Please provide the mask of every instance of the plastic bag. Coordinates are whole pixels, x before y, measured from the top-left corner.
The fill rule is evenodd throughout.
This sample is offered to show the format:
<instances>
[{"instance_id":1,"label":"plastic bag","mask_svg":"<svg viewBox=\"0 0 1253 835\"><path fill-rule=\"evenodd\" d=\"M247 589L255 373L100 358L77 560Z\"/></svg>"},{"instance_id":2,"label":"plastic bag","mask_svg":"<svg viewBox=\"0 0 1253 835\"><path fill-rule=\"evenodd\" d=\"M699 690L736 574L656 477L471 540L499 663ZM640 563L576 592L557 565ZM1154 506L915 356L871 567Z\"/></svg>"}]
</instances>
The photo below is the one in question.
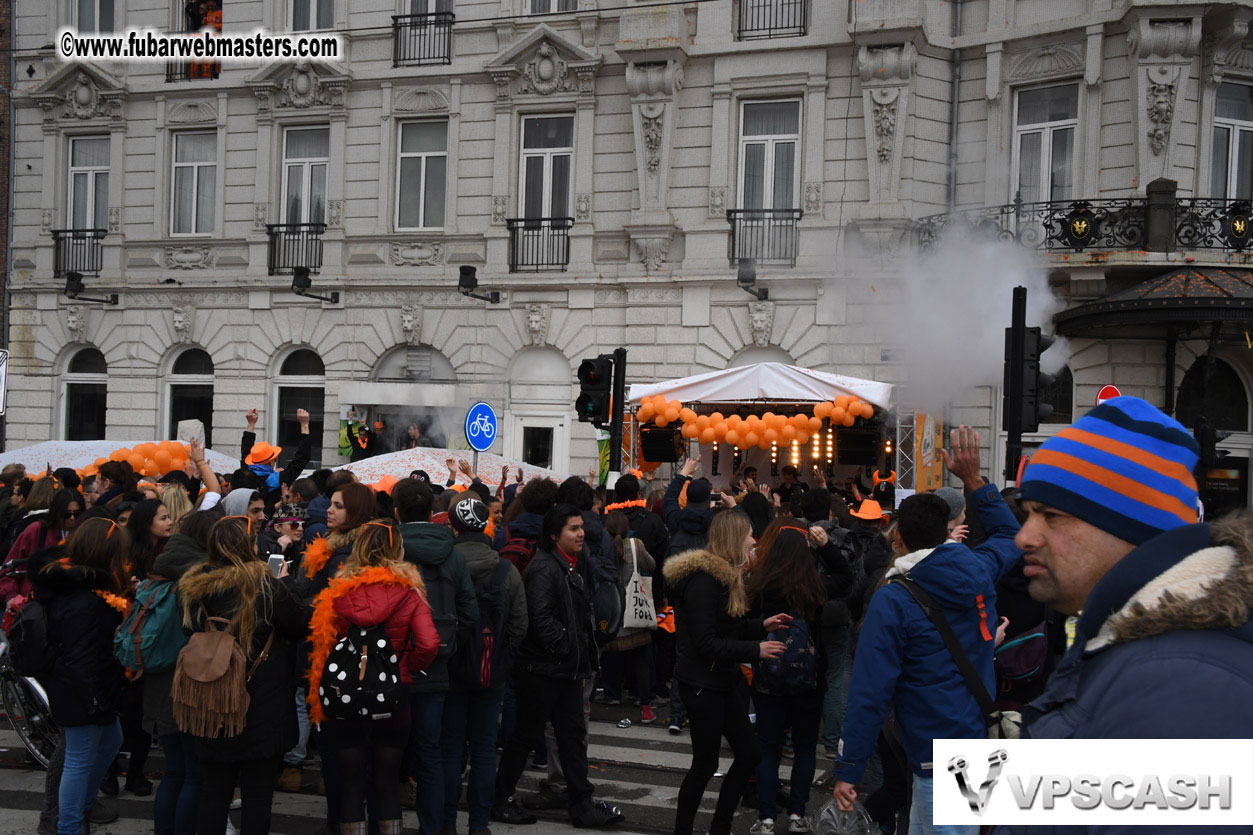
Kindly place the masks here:
<instances>
[{"instance_id":1,"label":"plastic bag","mask_svg":"<svg viewBox=\"0 0 1253 835\"><path fill-rule=\"evenodd\" d=\"M819 835L878 835L879 827L871 818L859 800L854 800L854 808L852 812L842 812L833 798L821 810L817 817L815 832Z\"/></svg>"}]
</instances>

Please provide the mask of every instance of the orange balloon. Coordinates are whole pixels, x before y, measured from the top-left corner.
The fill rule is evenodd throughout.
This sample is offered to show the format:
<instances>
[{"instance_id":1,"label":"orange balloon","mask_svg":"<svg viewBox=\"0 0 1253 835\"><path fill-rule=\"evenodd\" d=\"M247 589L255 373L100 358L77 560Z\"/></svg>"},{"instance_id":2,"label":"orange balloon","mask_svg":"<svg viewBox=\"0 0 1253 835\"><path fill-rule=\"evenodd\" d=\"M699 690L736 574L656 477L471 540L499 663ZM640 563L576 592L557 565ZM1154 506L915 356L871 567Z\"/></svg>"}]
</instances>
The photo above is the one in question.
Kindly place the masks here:
<instances>
[{"instance_id":1,"label":"orange balloon","mask_svg":"<svg viewBox=\"0 0 1253 835\"><path fill-rule=\"evenodd\" d=\"M111 459L102 457L98 458L94 461L92 466L97 468L101 465L108 462Z\"/></svg>"},{"instance_id":2,"label":"orange balloon","mask_svg":"<svg viewBox=\"0 0 1253 835\"><path fill-rule=\"evenodd\" d=\"M699 431L695 425L696 424L684 424L681 430L681 434L684 438L693 439L699 436Z\"/></svg>"},{"instance_id":3,"label":"orange balloon","mask_svg":"<svg viewBox=\"0 0 1253 835\"><path fill-rule=\"evenodd\" d=\"M732 446L738 446L741 440L739 433L733 429L729 429L725 434L725 442Z\"/></svg>"},{"instance_id":4,"label":"orange balloon","mask_svg":"<svg viewBox=\"0 0 1253 835\"><path fill-rule=\"evenodd\" d=\"M843 421L848 412L843 408L838 406L833 408L830 414L830 417L833 424L837 424Z\"/></svg>"},{"instance_id":5,"label":"orange balloon","mask_svg":"<svg viewBox=\"0 0 1253 835\"><path fill-rule=\"evenodd\" d=\"M763 437L758 440L757 447L762 450L769 450L772 444Z\"/></svg>"},{"instance_id":6,"label":"orange balloon","mask_svg":"<svg viewBox=\"0 0 1253 835\"><path fill-rule=\"evenodd\" d=\"M809 433L807 428L797 429L796 439L797 443L802 444L802 445L807 443L809 439Z\"/></svg>"},{"instance_id":7,"label":"orange balloon","mask_svg":"<svg viewBox=\"0 0 1253 835\"><path fill-rule=\"evenodd\" d=\"M152 459L163 474L169 471L173 464L174 458L167 449L158 449Z\"/></svg>"},{"instance_id":8,"label":"orange balloon","mask_svg":"<svg viewBox=\"0 0 1253 835\"><path fill-rule=\"evenodd\" d=\"M850 399L849 395L841 394L834 397L834 405L841 408L846 408Z\"/></svg>"},{"instance_id":9,"label":"orange balloon","mask_svg":"<svg viewBox=\"0 0 1253 835\"><path fill-rule=\"evenodd\" d=\"M646 422L652 419L655 415L655 411L650 402L645 402L640 408L637 414L637 419L641 422Z\"/></svg>"},{"instance_id":10,"label":"orange balloon","mask_svg":"<svg viewBox=\"0 0 1253 835\"><path fill-rule=\"evenodd\" d=\"M679 409L672 407L670 407L665 410L664 415L668 422L677 422L679 419Z\"/></svg>"},{"instance_id":11,"label":"orange balloon","mask_svg":"<svg viewBox=\"0 0 1253 835\"><path fill-rule=\"evenodd\" d=\"M710 417L711 423L716 424L725 420L724 415L720 412L714 412Z\"/></svg>"},{"instance_id":12,"label":"orange balloon","mask_svg":"<svg viewBox=\"0 0 1253 835\"><path fill-rule=\"evenodd\" d=\"M144 467L145 459L143 455L137 452L132 452L126 460L135 471L139 471Z\"/></svg>"},{"instance_id":13,"label":"orange balloon","mask_svg":"<svg viewBox=\"0 0 1253 835\"><path fill-rule=\"evenodd\" d=\"M740 426L744 422L742 417L736 413L727 418L728 427L734 428Z\"/></svg>"},{"instance_id":14,"label":"orange balloon","mask_svg":"<svg viewBox=\"0 0 1253 835\"><path fill-rule=\"evenodd\" d=\"M700 443L707 445L713 443L716 439L715 431L711 428L707 428L700 433Z\"/></svg>"},{"instance_id":15,"label":"orange balloon","mask_svg":"<svg viewBox=\"0 0 1253 835\"><path fill-rule=\"evenodd\" d=\"M862 417L868 419L873 418L874 414L874 408L872 404L866 403L862 403Z\"/></svg>"},{"instance_id":16,"label":"orange balloon","mask_svg":"<svg viewBox=\"0 0 1253 835\"><path fill-rule=\"evenodd\" d=\"M715 424L711 427L715 434L715 439L719 441L726 439L730 431L727 422L722 421Z\"/></svg>"},{"instance_id":17,"label":"orange balloon","mask_svg":"<svg viewBox=\"0 0 1253 835\"><path fill-rule=\"evenodd\" d=\"M128 460L131 454L131 450L128 448L119 448L111 453L108 460L117 461L124 461Z\"/></svg>"},{"instance_id":18,"label":"orange balloon","mask_svg":"<svg viewBox=\"0 0 1253 835\"><path fill-rule=\"evenodd\" d=\"M824 401L815 405L813 412L814 416L818 418L825 418L830 416L832 409L832 403Z\"/></svg>"},{"instance_id":19,"label":"orange balloon","mask_svg":"<svg viewBox=\"0 0 1253 835\"><path fill-rule=\"evenodd\" d=\"M790 422L793 427L797 429L806 428L808 425L809 419L809 415L803 414L798 414L793 416Z\"/></svg>"},{"instance_id":20,"label":"orange balloon","mask_svg":"<svg viewBox=\"0 0 1253 835\"><path fill-rule=\"evenodd\" d=\"M677 400L673 400L667 401L667 407L672 408L676 410L676 412L682 409L682 405L681 401Z\"/></svg>"},{"instance_id":21,"label":"orange balloon","mask_svg":"<svg viewBox=\"0 0 1253 835\"><path fill-rule=\"evenodd\" d=\"M767 412L761 416L762 423L766 426L771 426L775 417L775 413L771 412Z\"/></svg>"},{"instance_id":22,"label":"orange balloon","mask_svg":"<svg viewBox=\"0 0 1253 835\"><path fill-rule=\"evenodd\" d=\"M668 418L664 414L658 416L655 420L655 425L659 428L665 428L669 423Z\"/></svg>"},{"instance_id":23,"label":"orange balloon","mask_svg":"<svg viewBox=\"0 0 1253 835\"><path fill-rule=\"evenodd\" d=\"M816 417L809 419L808 424L811 433L820 431L822 427L822 420Z\"/></svg>"},{"instance_id":24,"label":"orange balloon","mask_svg":"<svg viewBox=\"0 0 1253 835\"><path fill-rule=\"evenodd\" d=\"M154 476L160 474L159 468L155 460L149 458L144 461L142 470L144 475L149 476Z\"/></svg>"},{"instance_id":25,"label":"orange balloon","mask_svg":"<svg viewBox=\"0 0 1253 835\"><path fill-rule=\"evenodd\" d=\"M696 420L697 416L695 412L692 409L684 407L679 410L679 417L685 422L691 422Z\"/></svg>"},{"instance_id":26,"label":"orange balloon","mask_svg":"<svg viewBox=\"0 0 1253 835\"><path fill-rule=\"evenodd\" d=\"M847 427L851 427L855 424L856 420L855 416L851 414L846 414L843 421L843 426Z\"/></svg>"},{"instance_id":27,"label":"orange balloon","mask_svg":"<svg viewBox=\"0 0 1253 835\"><path fill-rule=\"evenodd\" d=\"M147 442L135 447L135 451L143 455L146 460L151 460L157 449L156 443Z\"/></svg>"},{"instance_id":28,"label":"orange balloon","mask_svg":"<svg viewBox=\"0 0 1253 835\"><path fill-rule=\"evenodd\" d=\"M756 446L759 441L759 437L758 433L751 430L744 435L744 442L747 447Z\"/></svg>"},{"instance_id":29,"label":"orange balloon","mask_svg":"<svg viewBox=\"0 0 1253 835\"><path fill-rule=\"evenodd\" d=\"M783 442L790 444L795 440L797 433L796 428L790 424L788 424L780 431L780 437Z\"/></svg>"},{"instance_id":30,"label":"orange balloon","mask_svg":"<svg viewBox=\"0 0 1253 835\"><path fill-rule=\"evenodd\" d=\"M764 431L762 439L768 444L774 444L778 442L780 437L779 432L773 428L769 428Z\"/></svg>"},{"instance_id":31,"label":"orange balloon","mask_svg":"<svg viewBox=\"0 0 1253 835\"><path fill-rule=\"evenodd\" d=\"M708 416L702 415L695 418L695 424L698 429L703 432L706 429L712 425L712 419Z\"/></svg>"}]
</instances>

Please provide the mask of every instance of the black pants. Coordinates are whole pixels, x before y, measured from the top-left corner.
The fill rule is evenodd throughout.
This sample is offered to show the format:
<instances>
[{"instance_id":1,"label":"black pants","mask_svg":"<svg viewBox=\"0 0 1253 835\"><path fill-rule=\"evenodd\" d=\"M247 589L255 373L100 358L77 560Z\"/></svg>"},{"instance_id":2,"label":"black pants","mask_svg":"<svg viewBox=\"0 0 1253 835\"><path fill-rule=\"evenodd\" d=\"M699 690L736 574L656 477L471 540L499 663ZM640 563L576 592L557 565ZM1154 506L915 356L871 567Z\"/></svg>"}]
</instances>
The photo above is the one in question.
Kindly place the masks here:
<instances>
[{"instance_id":1,"label":"black pants","mask_svg":"<svg viewBox=\"0 0 1253 835\"><path fill-rule=\"evenodd\" d=\"M327 720L323 725L334 747L339 774L340 823L367 821L367 800L371 800L369 811L374 822L401 820L400 780L403 756L410 729L408 704L391 718L383 720Z\"/></svg>"},{"instance_id":2,"label":"black pants","mask_svg":"<svg viewBox=\"0 0 1253 835\"><path fill-rule=\"evenodd\" d=\"M524 769L529 752L543 747L545 722L551 722L555 733L559 757L566 779L571 815L578 815L590 809L594 790L588 778L586 727L584 720L584 688L582 682L518 673L515 677L518 720L512 737L506 746L497 769L496 796L498 803L511 796Z\"/></svg>"},{"instance_id":3,"label":"black pants","mask_svg":"<svg viewBox=\"0 0 1253 835\"><path fill-rule=\"evenodd\" d=\"M678 686L690 723L690 733L693 752L692 763L681 785L674 829L675 835L691 835L696 814L706 787L718 768L721 739L725 737L733 752L733 763L723 779L715 812L709 828L709 835L729 835L734 814L748 782L755 770L761 755L748 715L748 710L743 686L728 692L713 691L679 682Z\"/></svg>"},{"instance_id":4,"label":"black pants","mask_svg":"<svg viewBox=\"0 0 1253 835\"><path fill-rule=\"evenodd\" d=\"M202 762L203 777L197 815L197 835L224 835L229 809L236 786L240 788L242 805L240 835L269 835L273 795L282 760L281 755L271 759L236 762Z\"/></svg>"}]
</instances>

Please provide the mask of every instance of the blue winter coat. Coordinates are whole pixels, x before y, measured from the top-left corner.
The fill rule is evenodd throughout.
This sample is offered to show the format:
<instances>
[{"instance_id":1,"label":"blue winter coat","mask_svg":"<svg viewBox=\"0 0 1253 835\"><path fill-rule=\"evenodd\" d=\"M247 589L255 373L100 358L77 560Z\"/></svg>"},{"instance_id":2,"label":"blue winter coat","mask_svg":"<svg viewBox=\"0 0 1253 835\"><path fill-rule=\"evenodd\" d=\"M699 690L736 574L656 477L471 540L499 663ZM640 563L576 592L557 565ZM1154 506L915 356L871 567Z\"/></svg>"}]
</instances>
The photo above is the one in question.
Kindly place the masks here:
<instances>
[{"instance_id":1,"label":"blue winter coat","mask_svg":"<svg viewBox=\"0 0 1253 835\"><path fill-rule=\"evenodd\" d=\"M875 746L889 707L893 704L911 766L916 774L931 777L932 741L937 738L986 738L987 730L981 711L936 628L906 589L889 583L872 596L860 633L844 722L840 756L835 763L836 778L856 785ZM984 680L989 693L995 692L993 654L996 625L995 585L1023 556L1013 541L1020 526L995 486L988 483L970 495L989 537L974 549L952 542L939 546L912 568L908 575L937 602ZM982 595L983 613L977 606Z\"/></svg>"},{"instance_id":2,"label":"blue winter coat","mask_svg":"<svg viewBox=\"0 0 1253 835\"><path fill-rule=\"evenodd\" d=\"M1076 640L1040 696L1024 708L1024 738L1253 738L1253 618L1253 556L1247 549L1250 534L1248 518L1228 518L1211 525L1193 525L1161 533L1130 552L1101 579L1090 594L1076 626ZM1070 827L999 827L995 832L1136 833L1145 829L1116 826ZM1174 598L1166 601L1146 591L1144 586L1169 570L1175 580L1167 583ZM1194 828L1154 827L1153 832L1195 832ZM1223 832L1253 832L1252 826L1224 828ZM1200 580L1196 585L1180 584L1182 578ZM1204 549L1208 562L1197 556Z\"/></svg>"}]
</instances>

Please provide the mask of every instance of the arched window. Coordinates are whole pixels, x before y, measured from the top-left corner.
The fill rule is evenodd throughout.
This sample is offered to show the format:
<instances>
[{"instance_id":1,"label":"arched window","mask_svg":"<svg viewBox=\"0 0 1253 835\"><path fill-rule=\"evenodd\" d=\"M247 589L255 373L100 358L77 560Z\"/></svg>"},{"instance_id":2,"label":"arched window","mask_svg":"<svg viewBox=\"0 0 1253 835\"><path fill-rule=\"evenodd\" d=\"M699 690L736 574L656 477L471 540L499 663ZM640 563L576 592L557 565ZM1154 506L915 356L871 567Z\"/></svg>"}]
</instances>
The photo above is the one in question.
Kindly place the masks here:
<instances>
[{"instance_id":1,"label":"arched window","mask_svg":"<svg viewBox=\"0 0 1253 835\"><path fill-rule=\"evenodd\" d=\"M1074 385L1072 372L1068 367L1064 367L1061 371L1056 374L1053 383L1044 387L1038 394L1039 402L1052 405L1054 409L1053 414L1042 422L1046 424L1060 424L1067 425L1073 422Z\"/></svg>"},{"instance_id":2,"label":"arched window","mask_svg":"<svg viewBox=\"0 0 1253 835\"><path fill-rule=\"evenodd\" d=\"M289 354L281 364L279 373L275 380L277 405L277 443L284 449L278 461L282 465L290 461L299 442L300 427L297 418L297 410L304 409L309 411L313 453L311 465L320 466L322 438L325 412L324 397L325 371L323 362L314 351L307 349L298 349Z\"/></svg>"},{"instance_id":3,"label":"arched window","mask_svg":"<svg viewBox=\"0 0 1253 835\"><path fill-rule=\"evenodd\" d=\"M1248 395L1243 382L1233 367L1221 359L1215 359L1209 399L1210 421L1216 430L1247 432L1250 426ZM1176 417L1186 427L1195 429L1196 421L1204 405L1202 401L1205 357L1199 357L1185 374L1177 395Z\"/></svg>"},{"instance_id":4,"label":"arched window","mask_svg":"<svg viewBox=\"0 0 1253 835\"><path fill-rule=\"evenodd\" d=\"M424 345L416 345L391 351L382 357L374 368L371 379L380 382L431 383L456 383L458 378L452 364L444 354L434 348Z\"/></svg>"},{"instance_id":5,"label":"arched window","mask_svg":"<svg viewBox=\"0 0 1253 835\"><path fill-rule=\"evenodd\" d=\"M64 416L63 423L65 440L105 440L107 412L107 361L97 348L83 348L74 354L69 361L64 379L63 399Z\"/></svg>"},{"instance_id":6,"label":"arched window","mask_svg":"<svg viewBox=\"0 0 1253 835\"><path fill-rule=\"evenodd\" d=\"M201 348L191 348L182 352L175 360L171 369L169 385L169 415L168 438L176 438L178 422L195 418L201 421L204 427L206 447L212 447L212 441L214 364L208 353Z\"/></svg>"}]
</instances>

